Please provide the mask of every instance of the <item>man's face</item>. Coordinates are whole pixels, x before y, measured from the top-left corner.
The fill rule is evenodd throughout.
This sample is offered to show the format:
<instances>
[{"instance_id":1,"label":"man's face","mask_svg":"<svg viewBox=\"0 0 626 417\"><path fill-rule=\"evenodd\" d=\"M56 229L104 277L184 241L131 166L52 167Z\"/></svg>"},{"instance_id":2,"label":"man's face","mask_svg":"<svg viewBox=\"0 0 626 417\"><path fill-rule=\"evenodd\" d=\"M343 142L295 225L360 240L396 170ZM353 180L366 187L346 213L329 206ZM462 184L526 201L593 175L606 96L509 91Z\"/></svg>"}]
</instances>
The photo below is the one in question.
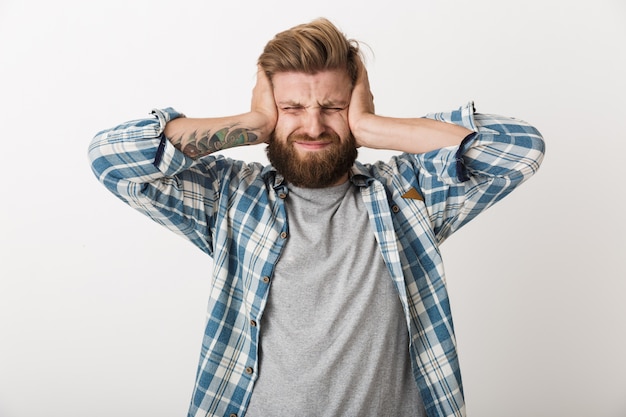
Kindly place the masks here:
<instances>
[{"instance_id":1,"label":"man's face","mask_svg":"<svg viewBox=\"0 0 626 417\"><path fill-rule=\"evenodd\" d=\"M349 170L356 158L356 146L348 125L348 108L350 101L352 86L346 71L331 70L310 74L295 72L275 73L272 79L275 99L278 111L278 118L274 134L270 139L267 152L270 162L289 182L301 187L319 188L339 184L347 179Z\"/></svg>"}]
</instances>

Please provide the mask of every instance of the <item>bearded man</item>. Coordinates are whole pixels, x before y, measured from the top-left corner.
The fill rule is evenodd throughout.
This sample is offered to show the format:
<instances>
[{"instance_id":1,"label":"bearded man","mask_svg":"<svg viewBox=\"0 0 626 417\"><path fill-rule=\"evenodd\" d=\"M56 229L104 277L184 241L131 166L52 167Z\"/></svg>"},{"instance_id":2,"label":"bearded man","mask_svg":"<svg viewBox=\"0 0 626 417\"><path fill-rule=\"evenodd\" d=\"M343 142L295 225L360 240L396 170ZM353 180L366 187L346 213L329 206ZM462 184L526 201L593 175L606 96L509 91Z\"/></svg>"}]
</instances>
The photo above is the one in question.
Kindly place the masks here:
<instances>
[{"instance_id":1,"label":"bearded man","mask_svg":"<svg viewBox=\"0 0 626 417\"><path fill-rule=\"evenodd\" d=\"M129 122L95 135L89 150L93 170L103 184L126 203L184 237L213 258L208 313L198 371L188 416L466 416L451 314L438 244L538 171L545 144L537 129L518 119L476 113L472 103L453 111L412 118L393 118L376 115L367 74L356 41L349 40L327 19L319 19L284 31L269 42L260 57L250 112L228 117L187 118L173 109L155 110L150 118ZM230 159L214 154L223 148L266 143L269 166ZM356 161L358 147L394 150L399 154L386 163L364 164Z\"/></svg>"}]
</instances>

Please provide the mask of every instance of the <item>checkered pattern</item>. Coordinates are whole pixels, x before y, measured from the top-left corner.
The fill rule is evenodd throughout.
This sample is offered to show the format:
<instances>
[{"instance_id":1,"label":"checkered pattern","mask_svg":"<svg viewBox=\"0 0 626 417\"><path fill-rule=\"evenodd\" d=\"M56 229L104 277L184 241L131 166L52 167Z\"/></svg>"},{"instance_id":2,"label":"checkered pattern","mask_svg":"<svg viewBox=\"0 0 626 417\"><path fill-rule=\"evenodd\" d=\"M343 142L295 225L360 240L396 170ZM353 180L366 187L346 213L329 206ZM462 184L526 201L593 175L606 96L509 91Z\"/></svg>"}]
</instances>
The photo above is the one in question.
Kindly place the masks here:
<instances>
[{"instance_id":1,"label":"checkered pattern","mask_svg":"<svg viewBox=\"0 0 626 417\"><path fill-rule=\"evenodd\" d=\"M167 121L183 115L171 109L154 110L151 118L133 121L96 134L89 149L93 172L105 186L126 203L182 236L213 257L212 283L204 339L188 417L244 415L257 376L260 324L274 270L289 232L282 192L286 191L284 179L271 167L214 156L193 160L174 148L162 133ZM399 154L388 162L368 165L356 163L351 172L351 181L360 187L380 249L400 296L409 332L413 372L429 416L465 416L463 393L452 320L439 246L446 238L481 212L502 198L537 171L543 157L544 143L538 131L524 122L509 118L476 114L470 104L452 112L431 114L426 117L462 125L474 131L461 145L418 155Z\"/></svg>"}]
</instances>

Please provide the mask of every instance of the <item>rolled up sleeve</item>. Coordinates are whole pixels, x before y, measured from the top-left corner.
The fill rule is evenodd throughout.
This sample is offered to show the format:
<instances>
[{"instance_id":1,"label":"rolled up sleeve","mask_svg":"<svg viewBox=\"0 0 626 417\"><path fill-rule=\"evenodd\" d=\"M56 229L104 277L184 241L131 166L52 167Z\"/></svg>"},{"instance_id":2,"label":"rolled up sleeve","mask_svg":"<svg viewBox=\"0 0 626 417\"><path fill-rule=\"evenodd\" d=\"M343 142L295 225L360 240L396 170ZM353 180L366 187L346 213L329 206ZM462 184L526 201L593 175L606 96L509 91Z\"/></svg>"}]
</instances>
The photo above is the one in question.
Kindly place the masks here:
<instances>
[{"instance_id":1,"label":"rolled up sleeve","mask_svg":"<svg viewBox=\"0 0 626 417\"><path fill-rule=\"evenodd\" d=\"M153 110L150 117L125 123L113 128L99 132L90 143L88 154L93 172L101 183L110 191L127 204L160 224L190 240L204 252L211 253L210 219L213 213L215 193L214 185L193 166L208 162L194 160L186 156L172 145L163 133L168 121L185 116L170 108L162 110Z\"/></svg>"},{"instance_id":2,"label":"rolled up sleeve","mask_svg":"<svg viewBox=\"0 0 626 417\"><path fill-rule=\"evenodd\" d=\"M415 156L419 170L419 182L438 236L442 240L486 209L504 197L538 171L545 154L545 143L543 137L536 128L521 120L509 117L476 113L473 101L457 110L445 113L432 113L425 117L463 126L473 131L459 146L449 147Z\"/></svg>"}]
</instances>

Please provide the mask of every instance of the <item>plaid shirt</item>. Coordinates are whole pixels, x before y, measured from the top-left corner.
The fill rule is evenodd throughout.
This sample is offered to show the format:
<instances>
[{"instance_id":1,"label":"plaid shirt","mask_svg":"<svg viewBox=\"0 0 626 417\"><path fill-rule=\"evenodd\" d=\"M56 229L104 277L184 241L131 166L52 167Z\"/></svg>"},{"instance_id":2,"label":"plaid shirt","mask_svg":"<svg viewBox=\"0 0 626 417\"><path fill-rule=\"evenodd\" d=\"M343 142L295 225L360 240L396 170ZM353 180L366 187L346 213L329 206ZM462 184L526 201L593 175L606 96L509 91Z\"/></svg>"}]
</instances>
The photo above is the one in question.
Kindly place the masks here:
<instances>
[{"instance_id":1,"label":"plaid shirt","mask_svg":"<svg viewBox=\"0 0 626 417\"><path fill-rule=\"evenodd\" d=\"M89 152L93 170L100 181L124 202L189 240L213 258L208 312L197 377L188 416L244 416L257 377L260 325L274 271L290 232L284 203L289 191L283 177L270 166L233 160L215 155L194 160L186 156L165 139L163 131L167 121L184 116L170 108L153 111L151 118L129 122L97 134L90 145ZM481 212L502 198L537 171L543 157L544 143L539 132L527 123L515 119L476 113L470 103L454 112L431 114L427 117L461 125L473 131L460 146L444 148L424 154L404 154L393 157L388 163L354 164L349 179L360 189L380 250L400 297L408 329L413 373L429 416L466 416L465 407L451 314L439 246L446 238Z\"/></svg>"}]
</instances>

